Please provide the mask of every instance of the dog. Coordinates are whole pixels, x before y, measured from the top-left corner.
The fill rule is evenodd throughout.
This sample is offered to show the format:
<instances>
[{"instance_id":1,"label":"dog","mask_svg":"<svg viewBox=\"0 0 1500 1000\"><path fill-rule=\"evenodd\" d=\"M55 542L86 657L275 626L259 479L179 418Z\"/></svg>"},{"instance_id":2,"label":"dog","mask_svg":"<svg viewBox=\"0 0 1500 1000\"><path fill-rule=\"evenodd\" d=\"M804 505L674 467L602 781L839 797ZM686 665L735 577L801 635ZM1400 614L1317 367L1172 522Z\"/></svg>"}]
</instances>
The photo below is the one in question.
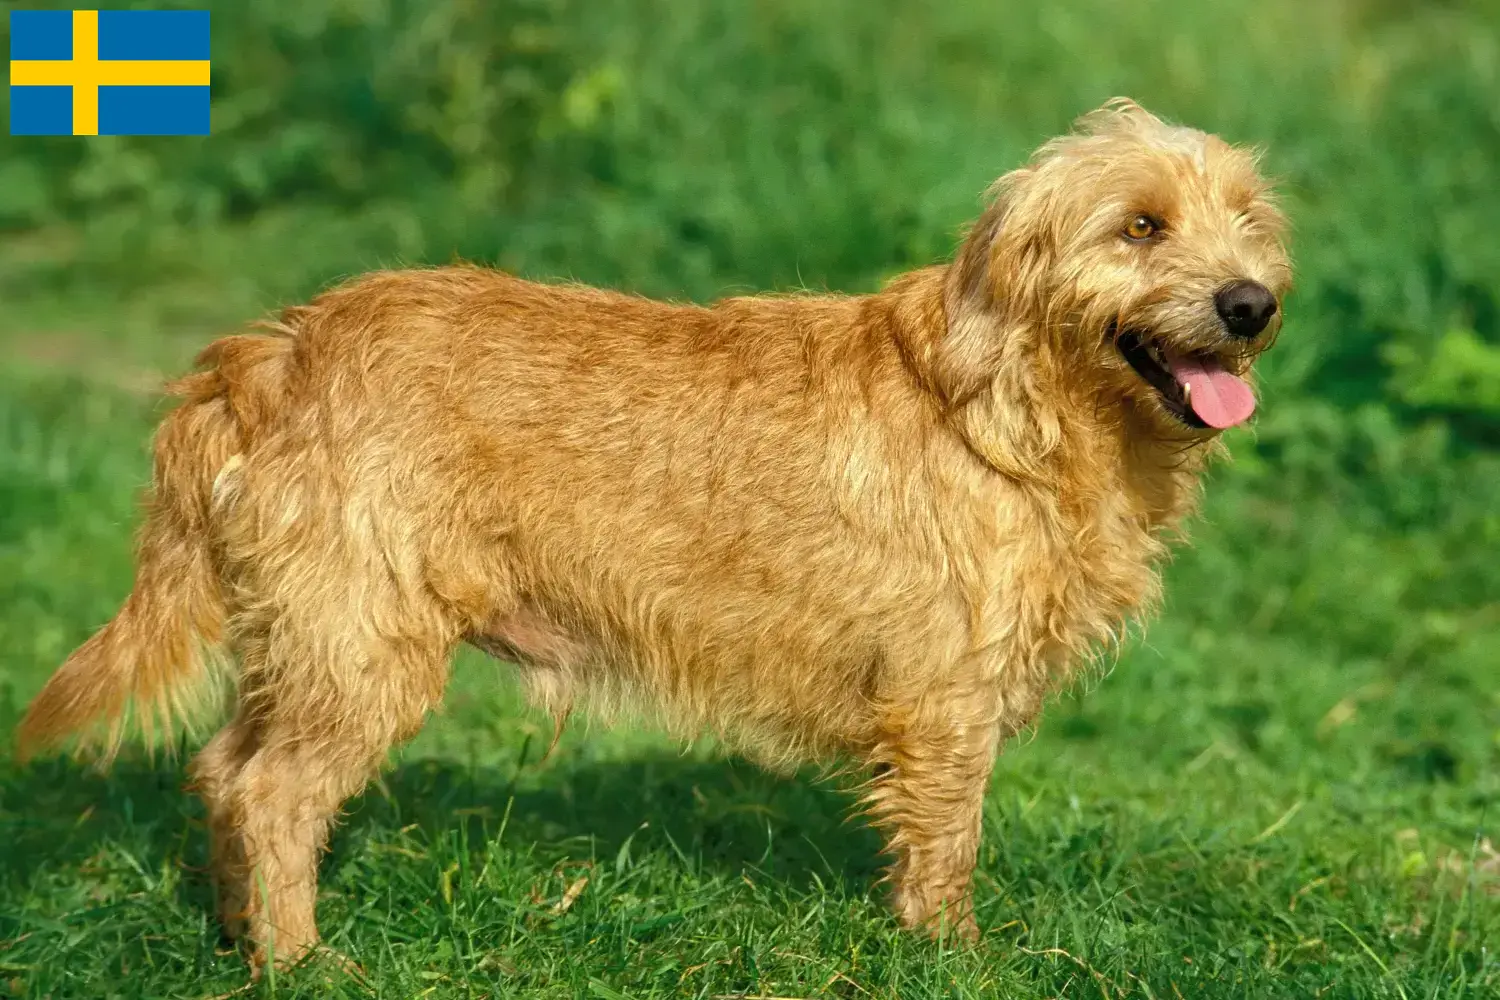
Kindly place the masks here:
<instances>
[{"instance_id":1,"label":"dog","mask_svg":"<svg viewBox=\"0 0 1500 1000\"><path fill-rule=\"evenodd\" d=\"M709 306L669 304L593 288L532 282L468 266L370 273L204 350L195 371L168 387L183 400L159 425L133 589L115 618L73 652L32 703L19 731L23 755L69 740L108 762L131 728L158 738L233 694L226 723L191 762L191 782L206 804L221 918L228 933L246 937L252 969L297 960L316 947L316 867L338 810L441 701L454 647L465 641L515 664L531 700L561 724L573 708L655 707L678 734L713 733L770 768L827 760L864 770L863 805L887 836L892 906L902 926L972 939L977 932L970 895L987 783L1001 745L1033 722L1048 694L1111 648L1156 602L1167 543L1196 503L1201 470L1256 407L1250 364L1276 338L1291 277L1283 217L1251 151L1164 121L1123 97L1093 111L999 182L951 261L901 275L875 294L733 297Z\"/></svg>"}]
</instances>

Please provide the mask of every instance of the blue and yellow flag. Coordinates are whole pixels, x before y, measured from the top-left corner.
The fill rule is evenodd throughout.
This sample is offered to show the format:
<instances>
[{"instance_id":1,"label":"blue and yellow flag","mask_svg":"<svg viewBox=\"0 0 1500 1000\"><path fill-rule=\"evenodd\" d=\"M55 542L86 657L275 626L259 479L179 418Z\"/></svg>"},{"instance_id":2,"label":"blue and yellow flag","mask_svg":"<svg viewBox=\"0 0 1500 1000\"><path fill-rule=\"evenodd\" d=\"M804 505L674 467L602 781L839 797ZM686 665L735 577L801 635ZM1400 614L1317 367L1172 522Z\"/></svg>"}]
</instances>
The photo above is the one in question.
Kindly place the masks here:
<instances>
[{"instance_id":1,"label":"blue and yellow flag","mask_svg":"<svg viewBox=\"0 0 1500 1000\"><path fill-rule=\"evenodd\" d=\"M10 131L12 135L204 135L210 133L209 62L209 11L11 11L10 16Z\"/></svg>"}]
</instances>

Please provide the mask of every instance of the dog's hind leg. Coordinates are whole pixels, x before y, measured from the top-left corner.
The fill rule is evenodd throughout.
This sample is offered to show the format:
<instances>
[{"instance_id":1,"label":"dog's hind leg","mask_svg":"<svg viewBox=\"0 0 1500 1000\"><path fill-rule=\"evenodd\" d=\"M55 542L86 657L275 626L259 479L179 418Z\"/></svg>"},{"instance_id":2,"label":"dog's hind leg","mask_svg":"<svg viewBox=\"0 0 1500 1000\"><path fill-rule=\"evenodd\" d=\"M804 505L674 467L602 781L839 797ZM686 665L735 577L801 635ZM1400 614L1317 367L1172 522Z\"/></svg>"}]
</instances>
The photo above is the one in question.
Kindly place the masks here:
<instances>
[{"instance_id":1,"label":"dog's hind leg","mask_svg":"<svg viewBox=\"0 0 1500 1000\"><path fill-rule=\"evenodd\" d=\"M210 862L216 890L216 905L225 935L232 939L243 935L248 906L245 853L242 838L236 823L234 789L240 773L257 748L258 734L253 720L241 712L218 732L195 758L191 766L192 787L205 802L210 840Z\"/></svg>"},{"instance_id":2,"label":"dog's hind leg","mask_svg":"<svg viewBox=\"0 0 1500 1000\"><path fill-rule=\"evenodd\" d=\"M318 861L339 808L373 777L391 747L416 735L428 711L442 698L454 636L431 608L420 614L408 603L375 597L378 585L367 579L352 582L352 590L365 589L359 600L279 603L275 615L249 615L250 631L239 635L243 661L240 718L209 747L206 769L217 768L237 750L250 749L233 776L206 796L226 853L229 904L242 900L253 968L294 963L320 942L315 917Z\"/></svg>"}]
</instances>

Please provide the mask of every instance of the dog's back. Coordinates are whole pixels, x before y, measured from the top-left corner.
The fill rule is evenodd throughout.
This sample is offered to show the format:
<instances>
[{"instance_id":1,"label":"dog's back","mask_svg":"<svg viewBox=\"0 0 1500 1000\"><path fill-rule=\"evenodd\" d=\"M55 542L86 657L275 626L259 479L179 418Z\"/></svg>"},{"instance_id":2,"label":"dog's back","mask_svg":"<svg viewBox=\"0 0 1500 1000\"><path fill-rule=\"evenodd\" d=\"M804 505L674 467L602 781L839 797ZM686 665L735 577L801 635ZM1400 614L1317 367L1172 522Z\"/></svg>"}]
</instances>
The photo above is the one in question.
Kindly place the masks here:
<instances>
[{"instance_id":1,"label":"dog's back","mask_svg":"<svg viewBox=\"0 0 1500 1000\"><path fill-rule=\"evenodd\" d=\"M882 299L804 296L728 300L710 308L674 305L587 288L533 284L491 271L460 268L374 275L295 312L297 396L222 486L226 571L245 593L262 594L264 557L291 561L315 520L338 526L325 545L380 557L327 583L341 601L349 578L389 577L411 613L449 643L455 634L518 661L534 699L559 718L580 698L658 706L686 732L710 725L762 759L795 759L874 740L876 671L914 670L928 658L949 657L965 626L944 590L944 547L934 487L922 481L939 414L899 359Z\"/></svg>"}]
</instances>

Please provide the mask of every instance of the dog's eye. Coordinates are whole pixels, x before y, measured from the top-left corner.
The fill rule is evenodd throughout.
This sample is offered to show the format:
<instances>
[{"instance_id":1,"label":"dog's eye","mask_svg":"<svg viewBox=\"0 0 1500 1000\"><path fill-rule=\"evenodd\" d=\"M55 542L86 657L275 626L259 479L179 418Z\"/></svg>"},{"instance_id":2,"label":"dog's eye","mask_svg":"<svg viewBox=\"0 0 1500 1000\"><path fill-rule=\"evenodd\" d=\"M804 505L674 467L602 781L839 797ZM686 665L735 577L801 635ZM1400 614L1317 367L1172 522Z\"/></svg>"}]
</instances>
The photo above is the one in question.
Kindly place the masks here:
<instances>
[{"instance_id":1,"label":"dog's eye","mask_svg":"<svg viewBox=\"0 0 1500 1000\"><path fill-rule=\"evenodd\" d=\"M1149 239L1158 233L1161 227L1157 220L1143 214L1135 217L1125 228L1123 232L1126 238L1135 241L1143 241Z\"/></svg>"}]
</instances>

